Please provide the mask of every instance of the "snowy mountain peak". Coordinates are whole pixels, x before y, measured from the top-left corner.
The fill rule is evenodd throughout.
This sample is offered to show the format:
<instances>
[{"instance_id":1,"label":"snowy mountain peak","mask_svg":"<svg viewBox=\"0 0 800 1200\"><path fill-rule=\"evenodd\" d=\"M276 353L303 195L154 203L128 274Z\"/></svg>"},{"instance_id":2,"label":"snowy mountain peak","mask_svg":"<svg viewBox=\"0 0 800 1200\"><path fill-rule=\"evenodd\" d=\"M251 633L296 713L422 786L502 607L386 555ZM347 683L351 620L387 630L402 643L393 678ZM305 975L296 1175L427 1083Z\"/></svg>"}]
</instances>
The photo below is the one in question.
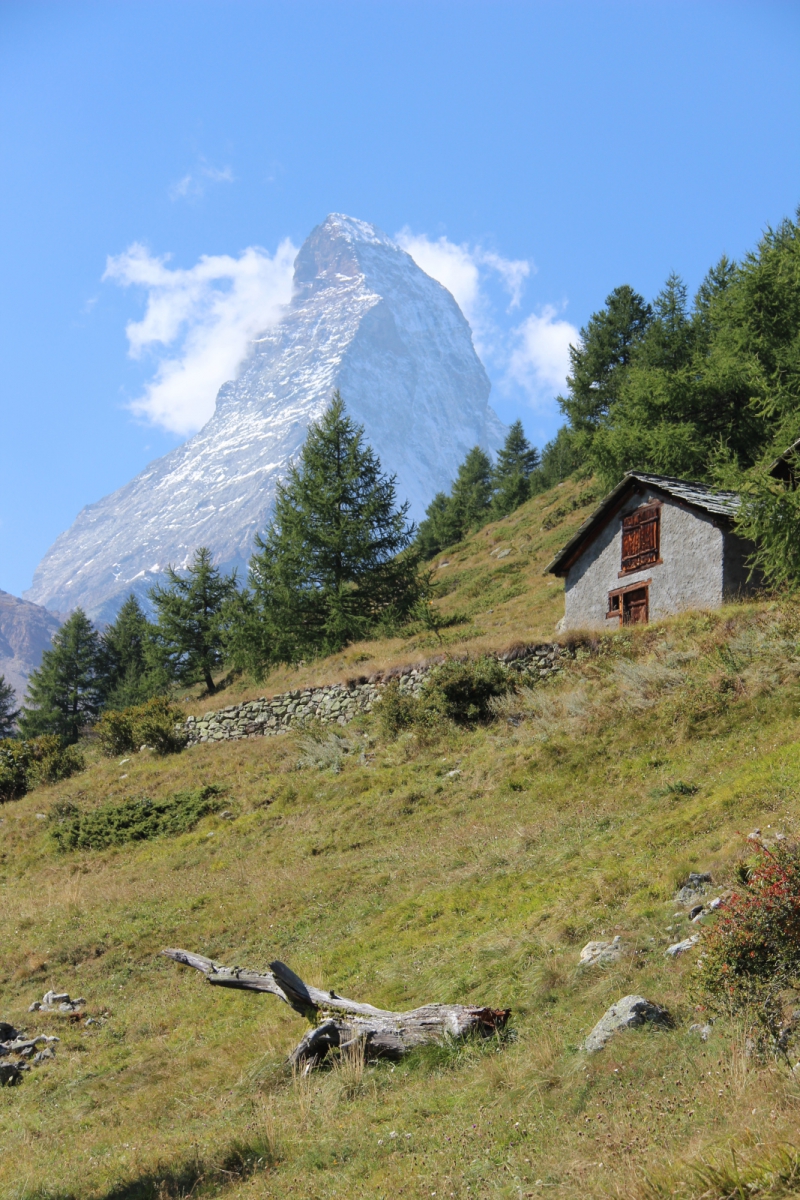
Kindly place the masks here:
<instances>
[{"instance_id":1,"label":"snowy mountain peak","mask_svg":"<svg viewBox=\"0 0 800 1200\"><path fill-rule=\"evenodd\" d=\"M80 605L97 621L108 621L130 590L144 596L168 563L183 568L199 545L209 546L220 565L245 569L255 534L268 523L277 481L302 446L309 423L320 417L336 388L377 452L384 468L397 476L398 499L410 499L412 515L418 520L435 492L448 487L467 451L476 443L494 451L505 432L488 404L489 381L473 347L469 325L449 292L416 265L410 256L377 227L343 214L330 214L306 239L295 260L294 295L280 323L257 338L234 380L220 387L214 414L200 432L176 450L154 462L123 488L85 509L42 559L26 598L63 613Z\"/></svg>"}]
</instances>

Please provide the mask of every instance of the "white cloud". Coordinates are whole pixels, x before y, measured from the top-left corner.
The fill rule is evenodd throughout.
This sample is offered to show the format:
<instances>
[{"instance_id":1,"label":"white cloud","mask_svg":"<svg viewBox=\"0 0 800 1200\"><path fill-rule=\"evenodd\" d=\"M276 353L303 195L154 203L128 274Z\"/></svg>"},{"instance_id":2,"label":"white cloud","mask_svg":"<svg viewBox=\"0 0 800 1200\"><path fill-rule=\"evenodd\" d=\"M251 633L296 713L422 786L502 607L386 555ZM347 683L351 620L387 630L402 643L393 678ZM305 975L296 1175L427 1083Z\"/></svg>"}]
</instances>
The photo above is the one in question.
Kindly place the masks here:
<instances>
[{"instance_id":1,"label":"white cloud","mask_svg":"<svg viewBox=\"0 0 800 1200\"><path fill-rule=\"evenodd\" d=\"M433 241L426 235L415 234L406 226L396 236L396 241L426 273L439 282L451 292L471 326L479 354L492 357L497 334L491 315L491 305L485 289L487 272L495 272L510 298L509 310L519 306L523 286L532 269L532 264L525 260L511 260L477 246L453 243L443 236Z\"/></svg>"},{"instance_id":2,"label":"white cloud","mask_svg":"<svg viewBox=\"0 0 800 1200\"><path fill-rule=\"evenodd\" d=\"M568 321L558 318L558 311L548 304L537 314L531 314L517 326L512 335L513 343L506 374L507 379L521 387L527 394L532 407L541 410L550 405L555 394L564 391L570 363L569 345L579 345L579 331Z\"/></svg>"},{"instance_id":3,"label":"white cloud","mask_svg":"<svg viewBox=\"0 0 800 1200\"><path fill-rule=\"evenodd\" d=\"M514 326L504 322L502 328L495 317L486 285L491 273L498 277L509 298L507 313L519 308L525 283L535 267L527 260L512 260L476 245L456 244L443 237L432 239L423 234L414 234L406 226L395 238L423 270L445 286L453 295L471 326L477 351L484 360L493 363L501 390L507 393L519 389L534 409L542 413L553 407L554 396L565 389L569 360L569 344L578 344L579 332L573 325L559 316L556 307L547 304L538 314L531 314Z\"/></svg>"},{"instance_id":4,"label":"white cloud","mask_svg":"<svg viewBox=\"0 0 800 1200\"><path fill-rule=\"evenodd\" d=\"M193 171L186 174L168 189L170 199L174 200L186 198L199 198L203 196L208 183L234 182L234 175L231 167L217 168L201 159L198 165Z\"/></svg>"},{"instance_id":5,"label":"white cloud","mask_svg":"<svg viewBox=\"0 0 800 1200\"><path fill-rule=\"evenodd\" d=\"M217 391L223 382L233 378L254 337L277 322L291 297L293 265L298 249L286 238L272 257L260 247L249 247L237 258L228 255L204 256L191 269L169 268L169 256L157 258L137 242L120 255L108 258L104 277L125 286L139 286L148 290L145 317L126 326L130 355L138 359L147 348L169 347L171 352L160 361L155 376L131 406L134 412L175 433L194 433L212 414Z\"/></svg>"}]
</instances>

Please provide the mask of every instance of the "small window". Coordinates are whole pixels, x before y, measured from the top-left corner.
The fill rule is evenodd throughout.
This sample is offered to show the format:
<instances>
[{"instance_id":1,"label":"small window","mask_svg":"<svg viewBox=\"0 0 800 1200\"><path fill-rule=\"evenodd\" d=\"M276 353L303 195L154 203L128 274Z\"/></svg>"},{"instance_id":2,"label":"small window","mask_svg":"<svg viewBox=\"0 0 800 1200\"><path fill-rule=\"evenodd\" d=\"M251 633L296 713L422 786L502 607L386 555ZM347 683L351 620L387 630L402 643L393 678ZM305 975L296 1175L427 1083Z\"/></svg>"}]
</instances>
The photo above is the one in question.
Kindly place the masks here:
<instances>
[{"instance_id":1,"label":"small window","mask_svg":"<svg viewBox=\"0 0 800 1200\"><path fill-rule=\"evenodd\" d=\"M622 550L621 573L633 572L649 565L660 561L660 521L661 507L658 503L641 507L622 519Z\"/></svg>"},{"instance_id":2,"label":"small window","mask_svg":"<svg viewBox=\"0 0 800 1200\"><path fill-rule=\"evenodd\" d=\"M639 624L645 624L649 622L649 586L652 580L648 580L640 584L635 584L610 592L608 596L608 610L606 614L606 618L615 619L620 625Z\"/></svg>"}]
</instances>

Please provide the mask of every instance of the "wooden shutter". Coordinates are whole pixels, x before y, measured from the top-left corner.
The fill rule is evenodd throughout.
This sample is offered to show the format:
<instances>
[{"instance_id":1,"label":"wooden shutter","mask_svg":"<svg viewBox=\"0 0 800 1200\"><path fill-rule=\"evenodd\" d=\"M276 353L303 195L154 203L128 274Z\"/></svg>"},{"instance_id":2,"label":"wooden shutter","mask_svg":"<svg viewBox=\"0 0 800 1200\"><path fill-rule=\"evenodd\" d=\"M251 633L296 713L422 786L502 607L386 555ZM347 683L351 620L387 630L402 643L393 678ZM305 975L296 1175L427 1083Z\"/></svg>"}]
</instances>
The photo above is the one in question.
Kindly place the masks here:
<instances>
[{"instance_id":1,"label":"wooden shutter","mask_svg":"<svg viewBox=\"0 0 800 1200\"><path fill-rule=\"evenodd\" d=\"M660 505L652 504L640 508L622 519L622 558L621 567L623 573L635 571L660 560Z\"/></svg>"}]
</instances>

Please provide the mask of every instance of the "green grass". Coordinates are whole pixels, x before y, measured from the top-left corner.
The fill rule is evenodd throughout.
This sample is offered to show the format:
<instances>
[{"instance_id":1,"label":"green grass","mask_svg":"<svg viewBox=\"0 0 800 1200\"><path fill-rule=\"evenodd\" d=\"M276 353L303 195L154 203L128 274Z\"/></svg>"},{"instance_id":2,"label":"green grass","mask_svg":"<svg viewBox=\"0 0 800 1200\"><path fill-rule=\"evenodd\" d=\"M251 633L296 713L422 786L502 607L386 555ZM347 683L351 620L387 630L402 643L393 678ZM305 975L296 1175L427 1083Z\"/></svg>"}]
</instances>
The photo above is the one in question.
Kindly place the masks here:
<instances>
[{"instance_id":1,"label":"green grass","mask_svg":"<svg viewBox=\"0 0 800 1200\"><path fill-rule=\"evenodd\" d=\"M178 1196L338 1198L364 1197L660 1197L789 1196L798 1194L795 1142L800 1086L784 1067L747 1056L742 1026L719 1020L706 1044L688 1029L700 1017L691 998L693 955L666 960L663 949L689 931L672 896L690 870L710 870L721 887L733 881L751 828L797 834L800 823L800 605L789 600L738 606L583 643L562 677L499 701L493 723L424 736L384 737L368 718L347 733L364 751L337 756L336 769L308 761L302 735L198 746L166 759L142 752L125 764L95 756L85 773L0 807L0 1019L62 1037L55 1061L28 1073L21 1087L0 1090L0 1195L11 1200L134 1200ZM285 1072L284 1057L305 1031L304 1021L272 997L209 987L199 975L158 955L165 945L197 950L228 963L258 967L279 957L312 983L386 1007L403 1008L441 999L513 1008L507 1039L428 1049L395 1066L346 1061L303 1080ZM42 813L72 803L86 820L148 796L154 805L206 787L221 788L233 821L211 811L185 832L91 850L58 851ZM579 1044L609 1004L634 991L669 1008L675 1027L626 1032L588 1059ZM87 997L89 1013L111 1015L92 1027L26 1009L50 987ZM585 970L577 965L583 942L620 933L626 950L618 964ZM531 613L550 602L546 579L531 575Z\"/></svg>"}]
</instances>

